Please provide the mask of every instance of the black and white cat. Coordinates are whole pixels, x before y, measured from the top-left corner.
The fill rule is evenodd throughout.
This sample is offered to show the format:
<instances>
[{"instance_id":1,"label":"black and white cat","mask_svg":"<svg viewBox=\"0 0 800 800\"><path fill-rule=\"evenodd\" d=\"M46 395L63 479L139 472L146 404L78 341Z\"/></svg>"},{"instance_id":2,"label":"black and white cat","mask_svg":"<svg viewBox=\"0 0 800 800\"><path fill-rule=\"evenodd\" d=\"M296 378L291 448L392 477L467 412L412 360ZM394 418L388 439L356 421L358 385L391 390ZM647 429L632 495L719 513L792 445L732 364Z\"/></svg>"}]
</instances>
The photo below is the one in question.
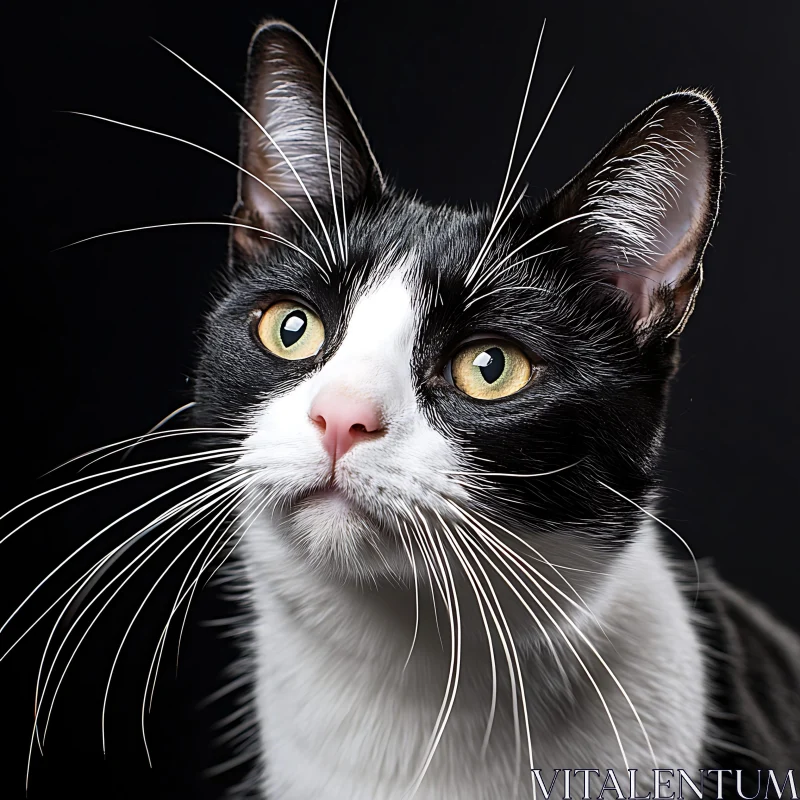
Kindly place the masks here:
<instances>
[{"instance_id":1,"label":"black and white cat","mask_svg":"<svg viewBox=\"0 0 800 800\"><path fill-rule=\"evenodd\" d=\"M690 90L663 97L636 117L566 186L536 206L508 176L497 211L428 206L395 189L383 175L351 107L309 43L287 23L270 21L259 28L251 44L241 141L240 182L223 295L206 322L197 373L195 419L200 428L232 423L238 431L222 475L246 525L236 552L236 575L251 617L242 667L253 681L254 790L273 800L502 800L533 796L532 768L548 780L556 770L791 768L800 757L800 645L797 638L702 567L701 584L666 556L652 512L670 378L677 368L679 336L693 310L703 277L703 255L718 212L722 151L719 117L709 97ZM575 777L571 793L583 796L583 781Z\"/></svg>"},{"instance_id":2,"label":"black and white cat","mask_svg":"<svg viewBox=\"0 0 800 800\"><path fill-rule=\"evenodd\" d=\"M207 322L196 393L199 424L245 419L249 430L235 463L268 499L241 543L241 563L253 612L251 657L263 791L271 798L347 798L355 800L512 798L531 794L531 769L614 768L790 767L800 755L799 641L704 570L701 597L664 554L651 513L669 382L677 366L679 338L703 280L703 255L716 218L721 184L721 137L718 113L706 94L684 91L660 99L634 119L566 186L538 206L518 197L509 183L496 213L424 205L396 190L384 178L350 106L308 41L283 22L267 22L256 33L250 50L239 191L225 296ZM784 698L780 717L770 719L748 688L770 674L772 696Z\"/></svg>"}]
</instances>

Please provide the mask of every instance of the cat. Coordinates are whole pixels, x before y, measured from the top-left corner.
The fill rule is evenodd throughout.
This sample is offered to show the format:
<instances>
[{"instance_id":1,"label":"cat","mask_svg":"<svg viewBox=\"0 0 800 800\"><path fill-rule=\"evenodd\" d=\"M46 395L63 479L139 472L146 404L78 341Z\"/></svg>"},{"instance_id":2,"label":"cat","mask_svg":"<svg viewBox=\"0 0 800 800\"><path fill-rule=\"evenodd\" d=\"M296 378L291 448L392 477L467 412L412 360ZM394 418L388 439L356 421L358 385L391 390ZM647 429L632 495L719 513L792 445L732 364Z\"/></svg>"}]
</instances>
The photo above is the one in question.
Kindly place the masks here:
<instances>
[{"instance_id":1,"label":"cat","mask_svg":"<svg viewBox=\"0 0 800 800\"><path fill-rule=\"evenodd\" d=\"M218 496L238 507L234 555L227 567L248 613L239 672L254 686L243 709L253 726L242 747L254 760L252 779L234 792L280 800L501 800L536 795L536 769L548 784L555 770L744 769L746 791L758 768L791 769L800 756L800 639L701 564L697 575L667 554L655 511L669 384L678 366L679 341L703 283L703 257L718 214L722 177L722 138L717 108L706 93L683 90L659 99L630 122L565 187L535 204L508 174L497 210L431 206L396 189L386 178L346 97L309 41L287 23L268 20L251 39L241 131L239 187L221 296L205 322L196 374L194 421L199 430L232 424ZM568 792L582 797L584 784L576 777Z\"/></svg>"},{"instance_id":2,"label":"cat","mask_svg":"<svg viewBox=\"0 0 800 800\"><path fill-rule=\"evenodd\" d=\"M532 767L547 775L563 767L792 767L800 753L800 645L797 637L717 578L705 564L698 587L667 558L652 513L669 383L677 367L679 339L703 282L703 256L716 220L721 186L722 143L718 112L707 94L688 90L663 97L625 126L571 182L536 206L507 185L496 213L426 205L395 189L383 175L351 107L309 42L284 22L266 22L251 40L241 137L239 198L233 213L227 293L209 318L197 374L197 424L212 425L222 417L246 420L250 429L237 462L270 500L242 541L240 563L253 613L249 669L254 677L261 788L269 798L468 798L472 800L529 796ZM770 711L762 683L767 675L780 705Z\"/></svg>"}]
</instances>

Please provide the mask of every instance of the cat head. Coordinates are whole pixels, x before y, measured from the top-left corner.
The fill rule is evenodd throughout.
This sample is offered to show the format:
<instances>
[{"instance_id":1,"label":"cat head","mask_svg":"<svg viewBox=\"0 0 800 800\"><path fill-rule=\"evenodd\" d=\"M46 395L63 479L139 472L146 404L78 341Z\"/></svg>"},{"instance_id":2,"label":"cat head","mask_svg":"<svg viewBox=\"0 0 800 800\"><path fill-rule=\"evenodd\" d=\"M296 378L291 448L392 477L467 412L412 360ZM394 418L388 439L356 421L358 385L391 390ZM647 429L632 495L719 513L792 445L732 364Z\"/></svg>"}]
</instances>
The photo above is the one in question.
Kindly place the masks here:
<instances>
[{"instance_id":1,"label":"cat head","mask_svg":"<svg viewBox=\"0 0 800 800\"><path fill-rule=\"evenodd\" d=\"M224 294L207 320L197 382L198 413L205 423L234 420L246 429L239 466L251 471L280 534L314 568L348 579L402 572L408 550L429 542L464 548L484 537L518 535L530 542L567 541L575 548L618 551L637 531L638 509L651 493L662 434L668 383L676 365L678 337L692 311L703 278L702 257L716 218L721 178L720 123L713 103L700 92L681 92L663 97L630 122L563 188L539 204L508 195L498 212L425 205L387 183L347 99L307 40L284 22L262 24L251 42L240 154L241 172Z\"/></svg>"}]
</instances>

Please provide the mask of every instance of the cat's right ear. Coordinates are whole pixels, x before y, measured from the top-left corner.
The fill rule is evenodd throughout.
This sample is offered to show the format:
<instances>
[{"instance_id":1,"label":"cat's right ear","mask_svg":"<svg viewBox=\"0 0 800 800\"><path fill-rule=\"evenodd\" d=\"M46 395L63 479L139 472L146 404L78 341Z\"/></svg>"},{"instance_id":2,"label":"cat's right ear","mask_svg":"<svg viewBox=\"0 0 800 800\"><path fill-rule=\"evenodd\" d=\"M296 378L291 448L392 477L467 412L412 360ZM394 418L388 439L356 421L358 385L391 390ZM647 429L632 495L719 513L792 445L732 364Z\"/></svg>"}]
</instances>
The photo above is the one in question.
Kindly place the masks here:
<instances>
[{"instance_id":1,"label":"cat's right ear","mask_svg":"<svg viewBox=\"0 0 800 800\"><path fill-rule=\"evenodd\" d=\"M307 40L293 27L281 21L269 21L261 25L252 38L248 56L245 103L247 110L241 124L239 192L234 214L237 223L286 236L304 222L312 227L319 227L321 219L331 229L334 201L339 211L370 191L379 191L383 184L381 173L362 129L348 101L331 75L324 81L323 60ZM244 227L233 227L231 244L249 254L268 247L270 243L263 233ZM323 95L326 100L326 115L323 114Z\"/></svg>"}]
</instances>

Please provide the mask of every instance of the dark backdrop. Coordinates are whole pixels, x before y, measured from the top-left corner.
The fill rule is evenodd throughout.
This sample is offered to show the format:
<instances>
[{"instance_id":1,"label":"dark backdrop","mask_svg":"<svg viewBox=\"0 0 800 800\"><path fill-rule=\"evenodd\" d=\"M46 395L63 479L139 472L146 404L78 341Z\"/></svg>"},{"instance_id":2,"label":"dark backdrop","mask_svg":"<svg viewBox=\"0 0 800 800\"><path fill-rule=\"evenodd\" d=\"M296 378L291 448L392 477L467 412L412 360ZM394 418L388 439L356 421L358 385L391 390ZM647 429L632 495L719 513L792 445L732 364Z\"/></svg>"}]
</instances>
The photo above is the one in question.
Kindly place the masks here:
<instances>
[{"instance_id":1,"label":"dark backdrop","mask_svg":"<svg viewBox=\"0 0 800 800\"><path fill-rule=\"evenodd\" d=\"M683 365L674 390L664 469L666 496L663 513L701 556L713 556L723 575L755 595L788 622L800 627L797 593L797 314L800 274L796 264L799 7L795 2L582 2L407 0L401 4L343 0L333 38L331 67L349 95L387 173L429 201L492 202L498 194L539 26L549 19L523 141L530 142L566 71L576 71L526 173L533 193L558 188L627 120L661 94L678 87L708 87L719 101L725 129L727 174L720 223L706 258L707 282L683 341ZM138 434L188 398L195 334L226 247L225 229L200 227L122 235L56 252L52 249L93 233L153 223L224 218L234 199L235 173L214 159L170 141L55 112L74 108L184 136L235 159L238 115L231 104L148 38L161 39L235 94L241 93L246 46L254 25L267 15L284 16L322 48L330 4L303 0L224 3L18 3L2 34L4 127L12 135L3 150L6 208L2 257L3 507L54 484L41 473L91 447ZM200 708L197 701L217 685L231 645L200 622L225 610L211 591L203 593L191 614L177 680L173 675L174 642L148 725L155 768L149 770L139 734L138 706L143 680L169 596L153 595L157 613L132 629L109 700L107 758L101 752L100 711L106 674L121 634L147 585L141 584L131 600L115 599L108 622L88 638L64 684L43 758L33 757L30 797L218 797L226 780L199 781L197 775L225 750L211 744L210 724L230 709L227 699ZM126 492L109 490L40 520L0 548L1 619L55 563L133 502ZM1 797L22 798L36 667L48 631L42 630L0 663Z\"/></svg>"}]
</instances>

